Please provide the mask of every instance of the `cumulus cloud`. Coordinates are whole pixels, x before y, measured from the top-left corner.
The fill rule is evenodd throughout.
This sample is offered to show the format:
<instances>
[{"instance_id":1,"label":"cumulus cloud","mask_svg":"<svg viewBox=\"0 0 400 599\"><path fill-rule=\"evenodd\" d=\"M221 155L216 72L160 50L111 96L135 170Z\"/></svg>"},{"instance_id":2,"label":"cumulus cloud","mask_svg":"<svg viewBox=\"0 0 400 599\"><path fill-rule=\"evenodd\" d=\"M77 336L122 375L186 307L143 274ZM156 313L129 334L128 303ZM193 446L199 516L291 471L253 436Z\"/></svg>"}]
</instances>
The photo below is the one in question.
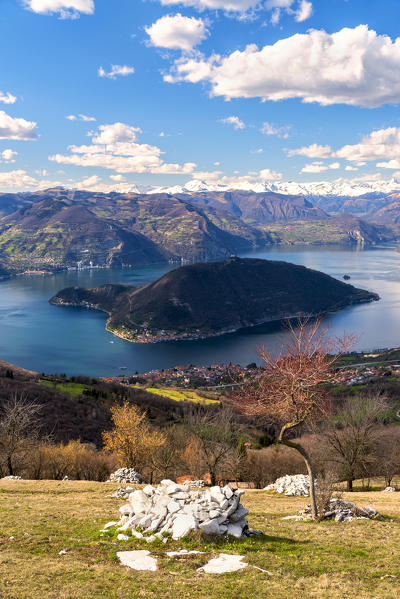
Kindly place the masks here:
<instances>
[{"instance_id":1,"label":"cumulus cloud","mask_svg":"<svg viewBox=\"0 0 400 599\"><path fill-rule=\"evenodd\" d=\"M287 151L288 156L291 157L296 155L300 155L305 156L309 158L325 158L330 157L332 153L332 149L329 145L325 145L325 146L314 143L309 146L302 147L297 149L292 149Z\"/></svg>"},{"instance_id":2,"label":"cumulus cloud","mask_svg":"<svg viewBox=\"0 0 400 599\"><path fill-rule=\"evenodd\" d=\"M10 163L15 162L14 157L18 154L17 152L10 149L3 150L5 151L0 152L0 162Z\"/></svg>"},{"instance_id":3,"label":"cumulus cloud","mask_svg":"<svg viewBox=\"0 0 400 599\"><path fill-rule=\"evenodd\" d=\"M231 125L236 129L245 129L246 126L244 122L237 116L230 116L219 120L219 122L224 124Z\"/></svg>"},{"instance_id":4,"label":"cumulus cloud","mask_svg":"<svg viewBox=\"0 0 400 599\"><path fill-rule=\"evenodd\" d=\"M400 169L400 160L398 159L393 159L389 161L377 163L377 167L388 169Z\"/></svg>"},{"instance_id":5,"label":"cumulus cloud","mask_svg":"<svg viewBox=\"0 0 400 599\"><path fill-rule=\"evenodd\" d=\"M98 70L98 75L103 78L115 79L119 76L126 76L130 75L134 73L134 67L126 65L112 65L111 70L107 72L101 65Z\"/></svg>"},{"instance_id":6,"label":"cumulus cloud","mask_svg":"<svg viewBox=\"0 0 400 599\"><path fill-rule=\"evenodd\" d=\"M312 16L313 11L313 7L311 2L307 0L301 0L301 1L295 15L295 20L298 22L302 22L308 19Z\"/></svg>"},{"instance_id":7,"label":"cumulus cloud","mask_svg":"<svg viewBox=\"0 0 400 599\"><path fill-rule=\"evenodd\" d=\"M358 144L346 145L334 153L337 158L344 158L350 161L359 162L394 159L398 158L400 154L400 127L389 127L389 128L377 130L369 134L364 136Z\"/></svg>"},{"instance_id":8,"label":"cumulus cloud","mask_svg":"<svg viewBox=\"0 0 400 599\"><path fill-rule=\"evenodd\" d=\"M340 163L336 162L330 164L326 164L320 161L315 161L315 162L308 164L307 164L302 168L300 172L303 173L318 173L323 172L329 170L336 170L340 168Z\"/></svg>"},{"instance_id":9,"label":"cumulus cloud","mask_svg":"<svg viewBox=\"0 0 400 599\"><path fill-rule=\"evenodd\" d=\"M123 123L115 123L107 125L101 125L97 132L90 132L91 145L72 146L68 148L71 153L64 155L58 154L49 156L49 160L61 164L67 164L88 167L98 167L112 170L118 173L153 173L176 174L187 174L194 171L196 164L187 162L183 164L167 163L161 158L162 150L156 146L138 143L137 137L141 130L137 127L133 127Z\"/></svg>"},{"instance_id":10,"label":"cumulus cloud","mask_svg":"<svg viewBox=\"0 0 400 599\"><path fill-rule=\"evenodd\" d=\"M94 14L94 0L25 0L25 6L34 12L41 14L53 14L58 13L61 18L78 18L80 13L89 14Z\"/></svg>"},{"instance_id":11,"label":"cumulus cloud","mask_svg":"<svg viewBox=\"0 0 400 599\"><path fill-rule=\"evenodd\" d=\"M96 120L96 118L87 116L88 115L80 114L78 115L69 115L65 117L67 120L74 121L93 122L97 121Z\"/></svg>"},{"instance_id":12,"label":"cumulus cloud","mask_svg":"<svg viewBox=\"0 0 400 599\"><path fill-rule=\"evenodd\" d=\"M350 165L348 165L345 167L345 171L358 171L358 167L354 167Z\"/></svg>"},{"instance_id":13,"label":"cumulus cloud","mask_svg":"<svg viewBox=\"0 0 400 599\"><path fill-rule=\"evenodd\" d=\"M268 122L264 122L260 130L262 134L270 136L278 136L276 137L287 139L289 136L290 126L286 126L278 127Z\"/></svg>"},{"instance_id":14,"label":"cumulus cloud","mask_svg":"<svg viewBox=\"0 0 400 599\"><path fill-rule=\"evenodd\" d=\"M205 23L202 19L198 18L182 16L179 12L174 16L169 15L162 17L145 29L150 38L151 44L157 47L172 49L179 49L187 52L190 51L204 39L207 37L208 33Z\"/></svg>"},{"instance_id":15,"label":"cumulus cloud","mask_svg":"<svg viewBox=\"0 0 400 599\"><path fill-rule=\"evenodd\" d=\"M38 138L38 134L36 130L37 126L37 123L28 121L22 118L13 118L3 111L0 111L0 139L19 140L34 140Z\"/></svg>"},{"instance_id":16,"label":"cumulus cloud","mask_svg":"<svg viewBox=\"0 0 400 599\"><path fill-rule=\"evenodd\" d=\"M228 100L234 98L260 98L264 100L277 101L296 97L307 103L315 102L322 105L345 104L356 106L375 107L388 103L400 102L400 37L393 41L389 36L378 34L363 24L354 28L344 28L332 35L322 30L311 30L305 34L297 34L260 49L254 44L225 56L213 55L207 58L201 55L191 58L182 57L175 62L170 72L164 75L165 81L172 83L180 81L196 82L209 82L212 96L222 96Z\"/></svg>"},{"instance_id":17,"label":"cumulus cloud","mask_svg":"<svg viewBox=\"0 0 400 599\"><path fill-rule=\"evenodd\" d=\"M120 174L116 174L118 175L110 175L110 178L113 180L117 182L121 182L126 181L126 177Z\"/></svg>"},{"instance_id":18,"label":"cumulus cloud","mask_svg":"<svg viewBox=\"0 0 400 599\"><path fill-rule=\"evenodd\" d=\"M11 93L7 92L7 93L0 91L0 103L9 104L14 104L17 100L16 96L13 96Z\"/></svg>"}]
</instances>

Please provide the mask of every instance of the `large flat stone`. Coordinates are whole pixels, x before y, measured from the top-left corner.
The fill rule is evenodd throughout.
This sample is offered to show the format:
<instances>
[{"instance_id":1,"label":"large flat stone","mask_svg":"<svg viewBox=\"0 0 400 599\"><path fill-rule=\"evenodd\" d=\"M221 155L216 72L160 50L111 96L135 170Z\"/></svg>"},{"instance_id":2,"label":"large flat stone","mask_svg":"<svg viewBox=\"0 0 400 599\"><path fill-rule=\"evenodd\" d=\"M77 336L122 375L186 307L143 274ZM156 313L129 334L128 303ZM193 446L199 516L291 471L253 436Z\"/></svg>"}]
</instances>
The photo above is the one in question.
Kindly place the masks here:
<instances>
[{"instance_id":1,"label":"large flat stone","mask_svg":"<svg viewBox=\"0 0 400 599\"><path fill-rule=\"evenodd\" d=\"M135 551L129 551L117 552L117 556L121 563L121 564L126 566L135 570L157 571L157 562L156 558L150 556L150 552L146 550L137 550Z\"/></svg>"},{"instance_id":2,"label":"large flat stone","mask_svg":"<svg viewBox=\"0 0 400 599\"><path fill-rule=\"evenodd\" d=\"M220 554L218 558L213 558L206 564L201 568L198 569L198 571L204 571L205 573L216 574L234 572L242 569L247 567L249 565L247 563L243 562L244 556L236 555L224 554Z\"/></svg>"}]
</instances>

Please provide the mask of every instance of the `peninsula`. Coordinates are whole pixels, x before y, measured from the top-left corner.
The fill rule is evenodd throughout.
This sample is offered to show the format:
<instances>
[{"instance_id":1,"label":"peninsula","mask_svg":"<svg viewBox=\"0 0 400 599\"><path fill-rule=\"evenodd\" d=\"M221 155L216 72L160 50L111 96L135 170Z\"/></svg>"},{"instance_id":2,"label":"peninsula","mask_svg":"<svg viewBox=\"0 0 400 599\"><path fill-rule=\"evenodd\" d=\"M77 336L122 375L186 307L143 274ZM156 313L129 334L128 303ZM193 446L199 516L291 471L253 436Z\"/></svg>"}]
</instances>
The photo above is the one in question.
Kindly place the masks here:
<instances>
[{"instance_id":1,"label":"peninsula","mask_svg":"<svg viewBox=\"0 0 400 599\"><path fill-rule=\"evenodd\" d=\"M171 271L152 283L138 288L121 285L105 285L92 289L72 287L59 291L50 301L52 305L86 307L103 311L108 314L107 329L116 335L130 341L151 343L170 340L191 339L201 339L289 318L320 314L341 309L350 305L379 300L378 295L339 281L323 273L300 266L280 261L231 257L225 260L184 266Z\"/></svg>"}]
</instances>

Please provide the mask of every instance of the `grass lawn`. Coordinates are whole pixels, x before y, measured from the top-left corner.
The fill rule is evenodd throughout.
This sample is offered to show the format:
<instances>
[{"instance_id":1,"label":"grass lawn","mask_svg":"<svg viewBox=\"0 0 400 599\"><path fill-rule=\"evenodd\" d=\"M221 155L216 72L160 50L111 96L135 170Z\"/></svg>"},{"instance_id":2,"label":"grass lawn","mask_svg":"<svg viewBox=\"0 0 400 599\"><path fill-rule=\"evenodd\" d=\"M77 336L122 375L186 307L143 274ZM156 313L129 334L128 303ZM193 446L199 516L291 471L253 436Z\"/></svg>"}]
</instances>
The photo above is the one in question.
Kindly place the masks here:
<instances>
[{"instance_id":1,"label":"grass lawn","mask_svg":"<svg viewBox=\"0 0 400 599\"><path fill-rule=\"evenodd\" d=\"M142 597L170 599L220 598L259 599L263 598L286 599L293 597L297 599L371 599L375 598L396 599L400 596L400 546L399 542L400 494L376 492L348 494L344 496L360 505L372 505L386 517L384 522L360 520L348 523L313 523L282 521L282 516L294 513L306 503L305 498L288 498L261 491L247 491L242 502L250 509L249 524L264 531L266 536L256 539L226 541L214 537L206 541L195 535L185 541L151 544L134 540L118 543L114 533L100 538L99 531L106 522L116 518L118 507L124 502L106 496L118 486L108 483L41 481L0 481L0 598L5 599L131 599ZM271 576L252 568L229 574L211 575L195 571L217 552L236 553L247 556L245 561L269 571ZM158 558L159 571L155 572L137 572L121 566L116 558L116 551L145 548ZM208 554L168 560L164 552L178 548L199 549ZM57 555L63 549L68 550L66 555Z\"/></svg>"},{"instance_id":2,"label":"grass lawn","mask_svg":"<svg viewBox=\"0 0 400 599\"><path fill-rule=\"evenodd\" d=\"M88 385L80 384L82 383L68 382L62 382L54 383L51 381L42 379L38 382L42 385L56 390L57 392L67 394L73 397L81 396L87 388L88 390Z\"/></svg>"},{"instance_id":3,"label":"grass lawn","mask_svg":"<svg viewBox=\"0 0 400 599\"><path fill-rule=\"evenodd\" d=\"M173 400L178 401L190 401L196 403L203 403L208 404L219 403L219 400L215 399L211 399L200 395L197 392L189 390L179 390L171 388L159 388L151 387L146 389L146 391L160 396L166 397Z\"/></svg>"}]
</instances>

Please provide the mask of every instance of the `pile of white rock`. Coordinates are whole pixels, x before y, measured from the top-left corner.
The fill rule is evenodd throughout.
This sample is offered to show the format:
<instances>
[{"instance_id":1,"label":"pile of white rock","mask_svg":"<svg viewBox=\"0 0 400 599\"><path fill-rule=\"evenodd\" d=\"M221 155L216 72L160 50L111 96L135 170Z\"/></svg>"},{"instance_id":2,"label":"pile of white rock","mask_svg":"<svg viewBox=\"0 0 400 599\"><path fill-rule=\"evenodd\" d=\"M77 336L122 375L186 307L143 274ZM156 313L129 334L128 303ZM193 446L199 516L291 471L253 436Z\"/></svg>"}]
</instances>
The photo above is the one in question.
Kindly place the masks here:
<instances>
[{"instance_id":1,"label":"pile of white rock","mask_svg":"<svg viewBox=\"0 0 400 599\"><path fill-rule=\"evenodd\" d=\"M170 480L163 480L158 487L148 485L141 490L136 490L128 494L128 503L120 508L121 519L117 522L111 522L106 525L103 530L116 526L118 531L122 533L131 529L133 537L142 538L150 542L158 539L166 541L165 533L169 534L176 540L188 535L191 530L198 530L206 534L231 535L235 537L259 535L263 533L248 528L246 517L249 511L239 502L244 490L233 491L229 486L222 487L216 486L206 490L192 490L187 484L179 485Z\"/></svg>"},{"instance_id":2,"label":"pile of white rock","mask_svg":"<svg viewBox=\"0 0 400 599\"><path fill-rule=\"evenodd\" d=\"M380 513L371 507L360 508L354 504L340 499L331 499L329 506L322 519L333 519L338 522L346 522L355 519L367 519L384 520ZM305 509L300 511L300 519L308 520L311 516L311 507L309 504Z\"/></svg>"},{"instance_id":3,"label":"pile of white rock","mask_svg":"<svg viewBox=\"0 0 400 599\"><path fill-rule=\"evenodd\" d=\"M387 487L382 491L387 492L395 492L398 490L395 487L389 486Z\"/></svg>"},{"instance_id":4,"label":"pile of white rock","mask_svg":"<svg viewBox=\"0 0 400 599\"><path fill-rule=\"evenodd\" d=\"M139 473L132 468L121 468L116 471L110 475L109 481L113 482L124 483L142 484L145 482Z\"/></svg>"},{"instance_id":5,"label":"pile of white rock","mask_svg":"<svg viewBox=\"0 0 400 599\"><path fill-rule=\"evenodd\" d=\"M204 480L200 479L198 480L193 480L185 481L185 486L187 486L190 488L202 488L206 486L206 484Z\"/></svg>"},{"instance_id":6,"label":"pile of white rock","mask_svg":"<svg viewBox=\"0 0 400 599\"><path fill-rule=\"evenodd\" d=\"M265 487L264 490L271 491L269 490L274 490L279 493L284 494L287 496L310 496L310 483L308 475L299 474L297 475L286 475L277 479L275 482Z\"/></svg>"},{"instance_id":7,"label":"pile of white rock","mask_svg":"<svg viewBox=\"0 0 400 599\"><path fill-rule=\"evenodd\" d=\"M130 494L134 492L136 490L132 487L118 487L116 491L113 493L109 495L109 497L121 499L128 500Z\"/></svg>"},{"instance_id":8,"label":"pile of white rock","mask_svg":"<svg viewBox=\"0 0 400 599\"><path fill-rule=\"evenodd\" d=\"M1 479L3 480L22 480L22 477L21 476L17 476L9 475L10 476L6 476Z\"/></svg>"}]
</instances>

